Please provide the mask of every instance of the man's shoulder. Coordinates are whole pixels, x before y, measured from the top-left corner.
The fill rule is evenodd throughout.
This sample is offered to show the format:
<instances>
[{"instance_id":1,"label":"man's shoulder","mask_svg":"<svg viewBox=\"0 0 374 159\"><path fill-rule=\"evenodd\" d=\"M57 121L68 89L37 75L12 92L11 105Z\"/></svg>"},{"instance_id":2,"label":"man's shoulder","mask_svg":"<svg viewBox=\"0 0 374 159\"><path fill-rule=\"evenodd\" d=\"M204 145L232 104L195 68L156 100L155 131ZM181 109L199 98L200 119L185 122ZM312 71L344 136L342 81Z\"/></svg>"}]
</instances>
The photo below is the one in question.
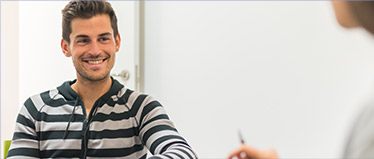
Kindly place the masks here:
<instances>
[{"instance_id":1,"label":"man's shoulder","mask_svg":"<svg viewBox=\"0 0 374 159\"><path fill-rule=\"evenodd\" d=\"M344 154L344 157L353 158L369 158L374 155L374 146L371 144L374 140L374 135L370 132L374 132L374 106L373 102L368 103L370 104L365 105L356 119L351 131L351 133L348 139L347 140L346 146Z\"/></svg>"},{"instance_id":2,"label":"man's shoulder","mask_svg":"<svg viewBox=\"0 0 374 159\"><path fill-rule=\"evenodd\" d=\"M139 91L124 87L118 92L118 94L116 95L119 99L124 100L128 102L135 100L141 96L141 97L145 97L150 96L146 94Z\"/></svg>"},{"instance_id":3,"label":"man's shoulder","mask_svg":"<svg viewBox=\"0 0 374 159\"><path fill-rule=\"evenodd\" d=\"M25 105L29 104L33 104L35 107L39 107L52 100L58 96L59 94L58 90L56 88L45 91L41 92L42 93L35 94L31 96L25 101Z\"/></svg>"},{"instance_id":4,"label":"man's shoulder","mask_svg":"<svg viewBox=\"0 0 374 159\"><path fill-rule=\"evenodd\" d=\"M59 90L58 92L57 88L52 89L48 90L47 90L33 95L29 97L33 99L35 98L46 97L50 97L51 99L54 95L55 96L59 94Z\"/></svg>"},{"instance_id":5,"label":"man's shoulder","mask_svg":"<svg viewBox=\"0 0 374 159\"><path fill-rule=\"evenodd\" d=\"M143 92L138 91L127 88L123 88L120 92L118 98L119 96L119 100L124 102L128 105L130 106L137 105L144 105L153 101L156 101L152 96Z\"/></svg>"}]
</instances>

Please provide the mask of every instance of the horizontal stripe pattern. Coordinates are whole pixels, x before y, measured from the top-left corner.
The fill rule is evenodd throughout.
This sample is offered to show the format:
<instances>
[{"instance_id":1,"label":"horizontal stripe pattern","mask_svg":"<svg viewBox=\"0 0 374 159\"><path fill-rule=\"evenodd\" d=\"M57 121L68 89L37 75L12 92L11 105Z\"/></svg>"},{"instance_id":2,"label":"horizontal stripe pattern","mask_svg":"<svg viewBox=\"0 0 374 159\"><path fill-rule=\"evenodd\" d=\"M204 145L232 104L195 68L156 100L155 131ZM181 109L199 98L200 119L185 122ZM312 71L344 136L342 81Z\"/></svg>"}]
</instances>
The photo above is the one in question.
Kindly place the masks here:
<instances>
[{"instance_id":1,"label":"horizontal stripe pattern","mask_svg":"<svg viewBox=\"0 0 374 159\"><path fill-rule=\"evenodd\" d=\"M48 130L61 131L65 131L66 127L68 123L69 122L50 122L40 121L36 121L35 124L39 125L43 125L43 130ZM83 123L79 121L80 122L70 122L69 130L72 131L81 131L82 129ZM39 132L39 130L36 130L36 132Z\"/></svg>"},{"instance_id":2,"label":"horizontal stripe pattern","mask_svg":"<svg viewBox=\"0 0 374 159\"><path fill-rule=\"evenodd\" d=\"M49 115L71 115L73 111L74 108L75 107L68 104L64 104L57 107L53 107L48 105L45 105L43 109L39 112L46 113ZM74 114L83 114L83 110L81 106L79 105L77 105L74 111ZM67 114L62 114L62 112L66 113Z\"/></svg>"},{"instance_id":3,"label":"horizontal stripe pattern","mask_svg":"<svg viewBox=\"0 0 374 159\"><path fill-rule=\"evenodd\" d=\"M80 140L70 139L63 139L65 140L59 139L48 139L50 140L46 140L40 141L40 150L53 150L57 148L58 146L58 149L67 149L80 150L81 148L81 142Z\"/></svg>"},{"instance_id":4,"label":"horizontal stripe pattern","mask_svg":"<svg viewBox=\"0 0 374 159\"><path fill-rule=\"evenodd\" d=\"M83 138L87 138L86 152L87 158L126 158L130 159L137 158L146 159L148 149L156 158L197 158L185 139L181 137L165 112L160 103L149 96L127 89L117 81L113 80L111 90L97 101L96 112L91 119L87 120L83 112L84 108L80 99L70 87L71 81L65 83L57 89L52 90L33 96L26 100L18 116L13 139L8 156L10 158L82 158L82 150ZM85 127L84 121L89 121L88 127Z\"/></svg>"},{"instance_id":5,"label":"horizontal stripe pattern","mask_svg":"<svg viewBox=\"0 0 374 159\"><path fill-rule=\"evenodd\" d=\"M7 159L41 159L38 157L34 157L26 156L18 155L20 156L15 156L7 157Z\"/></svg>"},{"instance_id":6,"label":"horizontal stripe pattern","mask_svg":"<svg viewBox=\"0 0 374 159\"><path fill-rule=\"evenodd\" d=\"M114 138L110 139L106 138L98 139L91 139L89 143L88 144L88 148L91 149L105 149L122 148L128 148L129 146L132 147L136 145L140 145L142 144L140 140L134 140L133 137L128 137L130 138Z\"/></svg>"}]
</instances>

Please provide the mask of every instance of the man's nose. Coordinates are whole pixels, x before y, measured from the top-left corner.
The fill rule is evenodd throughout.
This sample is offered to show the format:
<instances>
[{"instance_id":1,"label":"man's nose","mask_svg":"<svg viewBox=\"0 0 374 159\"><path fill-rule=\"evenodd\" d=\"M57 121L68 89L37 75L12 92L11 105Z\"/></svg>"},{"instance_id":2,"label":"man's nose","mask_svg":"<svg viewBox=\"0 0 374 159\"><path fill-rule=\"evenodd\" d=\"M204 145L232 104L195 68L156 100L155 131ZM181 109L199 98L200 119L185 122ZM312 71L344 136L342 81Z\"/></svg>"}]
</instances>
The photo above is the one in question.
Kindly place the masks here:
<instances>
[{"instance_id":1,"label":"man's nose","mask_svg":"<svg viewBox=\"0 0 374 159\"><path fill-rule=\"evenodd\" d=\"M90 46L89 53L90 54L94 56L97 55L99 55L101 52L102 51L99 43L95 41L93 41Z\"/></svg>"}]
</instances>

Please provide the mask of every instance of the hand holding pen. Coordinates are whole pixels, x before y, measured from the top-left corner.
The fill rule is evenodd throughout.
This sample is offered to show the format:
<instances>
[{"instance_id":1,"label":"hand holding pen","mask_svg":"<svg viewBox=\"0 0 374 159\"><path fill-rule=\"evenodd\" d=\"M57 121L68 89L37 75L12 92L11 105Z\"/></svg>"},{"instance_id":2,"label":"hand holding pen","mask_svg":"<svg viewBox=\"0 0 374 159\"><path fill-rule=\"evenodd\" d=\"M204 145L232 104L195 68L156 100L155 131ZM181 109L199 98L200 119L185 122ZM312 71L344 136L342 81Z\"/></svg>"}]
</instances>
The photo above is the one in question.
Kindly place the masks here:
<instances>
[{"instance_id":1,"label":"hand holding pen","mask_svg":"<svg viewBox=\"0 0 374 159\"><path fill-rule=\"evenodd\" d=\"M276 151L274 150L259 150L248 145L247 146L240 130L238 132L239 140L241 144L239 148L231 152L231 153L228 158L231 159L235 159L233 158L240 159L278 159L278 156Z\"/></svg>"}]
</instances>

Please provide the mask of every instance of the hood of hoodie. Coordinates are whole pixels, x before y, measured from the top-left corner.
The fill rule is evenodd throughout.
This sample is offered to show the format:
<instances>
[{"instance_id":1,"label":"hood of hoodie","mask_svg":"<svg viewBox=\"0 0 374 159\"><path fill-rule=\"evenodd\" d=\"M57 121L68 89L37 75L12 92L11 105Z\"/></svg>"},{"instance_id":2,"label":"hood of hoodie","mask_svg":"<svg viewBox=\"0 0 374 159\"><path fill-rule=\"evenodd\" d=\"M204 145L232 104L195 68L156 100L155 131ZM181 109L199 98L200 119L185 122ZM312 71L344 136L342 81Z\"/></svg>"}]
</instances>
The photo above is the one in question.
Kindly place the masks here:
<instances>
[{"instance_id":1,"label":"hood of hoodie","mask_svg":"<svg viewBox=\"0 0 374 159\"><path fill-rule=\"evenodd\" d=\"M78 99L80 99L79 95L72 89L71 85L75 83L76 82L76 78L75 80L69 81L64 82L61 86L57 87L57 89L62 96L68 101L75 101ZM110 97L114 95L117 95L118 93L124 86L118 82L118 81L111 77L112 81L112 83L110 89L102 96L95 102L101 102L96 105L101 105L105 103L106 100Z\"/></svg>"}]
</instances>

